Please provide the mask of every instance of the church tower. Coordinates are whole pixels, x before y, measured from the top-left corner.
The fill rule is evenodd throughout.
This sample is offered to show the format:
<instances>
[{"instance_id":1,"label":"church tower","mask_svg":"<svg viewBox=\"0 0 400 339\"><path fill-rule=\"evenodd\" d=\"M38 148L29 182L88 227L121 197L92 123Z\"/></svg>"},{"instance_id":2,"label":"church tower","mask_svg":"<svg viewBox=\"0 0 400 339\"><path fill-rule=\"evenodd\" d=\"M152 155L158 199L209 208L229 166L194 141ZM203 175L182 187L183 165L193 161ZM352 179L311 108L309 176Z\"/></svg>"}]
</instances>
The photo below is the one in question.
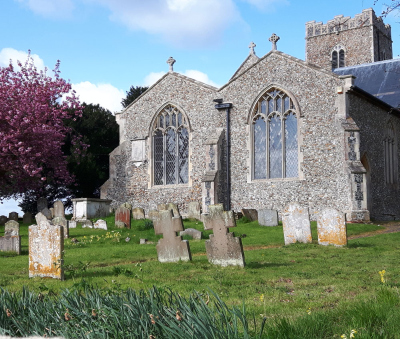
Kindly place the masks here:
<instances>
[{"instance_id":1,"label":"church tower","mask_svg":"<svg viewBox=\"0 0 400 339\"><path fill-rule=\"evenodd\" d=\"M337 68L351 66L368 63L386 60L393 59L391 33L391 29L390 25L384 23L381 17L376 17L374 10L370 8L364 10L353 18L340 15L336 16L325 24L321 22L312 21L306 22L306 61L308 62L330 70Z\"/></svg>"}]
</instances>

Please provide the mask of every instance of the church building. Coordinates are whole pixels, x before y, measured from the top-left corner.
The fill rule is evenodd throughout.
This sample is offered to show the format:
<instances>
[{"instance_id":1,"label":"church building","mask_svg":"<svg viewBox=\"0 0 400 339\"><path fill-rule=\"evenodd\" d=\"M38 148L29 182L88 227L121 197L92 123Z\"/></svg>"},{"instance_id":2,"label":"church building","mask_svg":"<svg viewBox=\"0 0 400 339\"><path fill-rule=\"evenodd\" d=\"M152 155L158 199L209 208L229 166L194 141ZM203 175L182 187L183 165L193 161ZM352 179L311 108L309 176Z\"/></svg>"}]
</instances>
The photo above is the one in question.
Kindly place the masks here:
<instances>
[{"instance_id":1,"label":"church building","mask_svg":"<svg viewBox=\"0 0 400 339\"><path fill-rule=\"evenodd\" d=\"M239 211L243 208L272 208L281 213L288 203L297 202L308 208L313 221L324 208L332 207L346 214L347 221L391 220L400 218L399 157L400 105L400 59L393 59L391 29L370 8L352 18L340 15L325 23L312 21L306 23L306 61L301 60L277 50L278 36L274 34L270 38L272 50L260 58L254 51L255 43L250 43L250 53L227 83L218 89L173 71L174 58L167 59L171 70L116 116L120 129L120 144L110 155L110 179L101 187L101 198L112 199L114 206L127 202L148 212L161 203L176 202L184 215L190 201L201 202L203 213L207 213L209 204L223 203L226 210Z\"/></svg>"}]
</instances>

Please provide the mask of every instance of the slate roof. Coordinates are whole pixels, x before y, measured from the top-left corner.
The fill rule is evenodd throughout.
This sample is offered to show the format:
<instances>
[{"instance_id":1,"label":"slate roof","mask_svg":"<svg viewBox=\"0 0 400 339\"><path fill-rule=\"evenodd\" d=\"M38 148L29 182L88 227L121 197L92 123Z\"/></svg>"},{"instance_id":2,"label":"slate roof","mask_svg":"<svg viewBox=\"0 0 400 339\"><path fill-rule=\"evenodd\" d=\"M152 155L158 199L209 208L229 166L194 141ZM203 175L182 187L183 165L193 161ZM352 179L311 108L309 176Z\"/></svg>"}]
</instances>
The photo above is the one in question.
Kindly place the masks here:
<instances>
[{"instance_id":1,"label":"slate roof","mask_svg":"<svg viewBox=\"0 0 400 339\"><path fill-rule=\"evenodd\" d=\"M333 72L339 75L353 75L356 77L354 85L380 99L393 107L398 108L400 107L400 58L371 63L334 69Z\"/></svg>"}]
</instances>

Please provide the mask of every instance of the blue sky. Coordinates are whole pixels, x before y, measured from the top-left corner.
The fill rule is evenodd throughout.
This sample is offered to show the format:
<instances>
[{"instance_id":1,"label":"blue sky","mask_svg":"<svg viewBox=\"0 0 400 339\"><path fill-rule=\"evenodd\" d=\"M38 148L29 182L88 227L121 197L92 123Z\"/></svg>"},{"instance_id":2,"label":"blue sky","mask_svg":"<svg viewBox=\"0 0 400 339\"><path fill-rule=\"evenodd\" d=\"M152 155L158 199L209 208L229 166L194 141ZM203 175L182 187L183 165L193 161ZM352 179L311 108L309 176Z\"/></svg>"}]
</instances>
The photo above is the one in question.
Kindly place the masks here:
<instances>
[{"instance_id":1,"label":"blue sky","mask_svg":"<svg viewBox=\"0 0 400 339\"><path fill-rule=\"evenodd\" d=\"M272 48L268 39L274 32L281 38L277 49L301 59L305 59L305 22L313 20L325 22L337 15L353 16L366 8L373 7L378 15L382 12L384 0L373 6L373 0L311 0L307 1L289 0L1 0L0 7L0 66L7 66L9 59L25 61L28 49L34 55L36 65L40 68L47 67L52 70L57 60L61 60L61 76L71 82L83 101L98 103L114 112L121 110L120 102L130 86L151 85L168 70L167 59L171 56L177 59L173 70L218 87L226 83L249 53L248 45L253 40L257 46L255 50L257 55L262 56ZM384 20L391 25L395 58L400 55L400 18L393 15ZM0 205L0 215L16 209L14 201Z\"/></svg>"}]
</instances>

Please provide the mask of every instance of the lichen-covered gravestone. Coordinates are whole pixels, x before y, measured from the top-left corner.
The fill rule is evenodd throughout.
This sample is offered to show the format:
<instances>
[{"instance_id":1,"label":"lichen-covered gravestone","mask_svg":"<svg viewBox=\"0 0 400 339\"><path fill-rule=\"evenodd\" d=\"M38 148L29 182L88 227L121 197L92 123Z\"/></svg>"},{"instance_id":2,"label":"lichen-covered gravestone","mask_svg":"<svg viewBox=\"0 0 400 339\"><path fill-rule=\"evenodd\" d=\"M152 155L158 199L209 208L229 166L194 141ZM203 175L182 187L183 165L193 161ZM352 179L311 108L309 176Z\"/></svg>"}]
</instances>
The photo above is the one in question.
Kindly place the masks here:
<instances>
[{"instance_id":1,"label":"lichen-covered gravestone","mask_svg":"<svg viewBox=\"0 0 400 339\"><path fill-rule=\"evenodd\" d=\"M176 262L180 260L185 261L191 260L191 254L189 244L186 240L182 240L182 236L177 236L176 233L184 230L184 229L181 217L174 217L171 210L163 210L159 212L159 218L154 221L155 235L163 235L163 238L158 241L157 247L158 260L161 262Z\"/></svg>"},{"instance_id":2,"label":"lichen-covered gravestone","mask_svg":"<svg viewBox=\"0 0 400 339\"><path fill-rule=\"evenodd\" d=\"M48 208L48 202L46 198L42 197L37 200L37 211L40 212L44 209L47 208Z\"/></svg>"},{"instance_id":3,"label":"lichen-covered gravestone","mask_svg":"<svg viewBox=\"0 0 400 339\"><path fill-rule=\"evenodd\" d=\"M105 220L100 219L98 220L94 223L94 228L96 229L100 229L107 230L108 228L107 229L107 224Z\"/></svg>"},{"instance_id":4,"label":"lichen-covered gravestone","mask_svg":"<svg viewBox=\"0 0 400 339\"><path fill-rule=\"evenodd\" d=\"M296 203L290 203L290 204L286 206L283 212L282 219L285 245L286 245L298 242L305 243L312 243L312 238L308 208L305 208Z\"/></svg>"},{"instance_id":5,"label":"lichen-covered gravestone","mask_svg":"<svg viewBox=\"0 0 400 339\"><path fill-rule=\"evenodd\" d=\"M168 209L172 211L173 212L173 216L176 217L180 217L180 214L179 209L177 204L173 203L168 203L167 208Z\"/></svg>"},{"instance_id":6,"label":"lichen-covered gravestone","mask_svg":"<svg viewBox=\"0 0 400 339\"><path fill-rule=\"evenodd\" d=\"M156 210L150 210L148 214L148 218L153 221L159 217L159 212Z\"/></svg>"},{"instance_id":7,"label":"lichen-covered gravestone","mask_svg":"<svg viewBox=\"0 0 400 339\"><path fill-rule=\"evenodd\" d=\"M9 220L9 221L5 223L5 228L4 237L0 237L0 251L10 251L18 253L16 254L21 254L21 238L19 235L19 224L17 221L13 220Z\"/></svg>"},{"instance_id":8,"label":"lichen-covered gravestone","mask_svg":"<svg viewBox=\"0 0 400 339\"><path fill-rule=\"evenodd\" d=\"M245 267L245 261L241 239L237 237L234 237L234 233L229 233L229 228L236 227L235 217L233 211L224 211L222 204L208 205L209 214L203 214L204 230L213 230L213 234L210 235L210 239L205 241L207 255L209 262L216 265L227 266L231 265Z\"/></svg>"},{"instance_id":9,"label":"lichen-covered gravestone","mask_svg":"<svg viewBox=\"0 0 400 339\"><path fill-rule=\"evenodd\" d=\"M201 218L201 206L199 202L197 201L193 201L188 204L187 214L188 218L192 218L200 220Z\"/></svg>"},{"instance_id":10,"label":"lichen-covered gravestone","mask_svg":"<svg viewBox=\"0 0 400 339\"><path fill-rule=\"evenodd\" d=\"M115 226L121 228L127 227L129 230L131 227L131 210L122 206L118 208L115 213Z\"/></svg>"},{"instance_id":11,"label":"lichen-covered gravestone","mask_svg":"<svg viewBox=\"0 0 400 339\"><path fill-rule=\"evenodd\" d=\"M69 238L69 225L68 220L64 217L56 217L52 219L52 224L55 225L63 226L64 234L64 239L67 238Z\"/></svg>"},{"instance_id":12,"label":"lichen-covered gravestone","mask_svg":"<svg viewBox=\"0 0 400 339\"><path fill-rule=\"evenodd\" d=\"M243 216L247 218L252 221L257 221L258 219L258 213L256 209L242 209L242 212Z\"/></svg>"},{"instance_id":13,"label":"lichen-covered gravestone","mask_svg":"<svg viewBox=\"0 0 400 339\"><path fill-rule=\"evenodd\" d=\"M40 212L35 215L36 224L39 225L41 221L48 221L47 217L42 213Z\"/></svg>"},{"instance_id":14,"label":"lichen-covered gravestone","mask_svg":"<svg viewBox=\"0 0 400 339\"><path fill-rule=\"evenodd\" d=\"M9 214L9 218L7 219L11 220L15 220L14 221L18 222L18 213L16 212L10 212Z\"/></svg>"},{"instance_id":15,"label":"lichen-covered gravestone","mask_svg":"<svg viewBox=\"0 0 400 339\"><path fill-rule=\"evenodd\" d=\"M32 214L30 212L26 212L23 216L23 222L24 224L28 224L28 225L32 224Z\"/></svg>"},{"instance_id":16,"label":"lichen-covered gravestone","mask_svg":"<svg viewBox=\"0 0 400 339\"><path fill-rule=\"evenodd\" d=\"M51 225L49 221L42 221L37 225L33 225L29 227L29 277L48 277L63 280L64 278L63 261L64 237L64 232L62 226Z\"/></svg>"},{"instance_id":17,"label":"lichen-covered gravestone","mask_svg":"<svg viewBox=\"0 0 400 339\"><path fill-rule=\"evenodd\" d=\"M138 207L133 209L132 210L132 219L135 220L145 219L145 212L143 208Z\"/></svg>"},{"instance_id":18,"label":"lichen-covered gravestone","mask_svg":"<svg viewBox=\"0 0 400 339\"><path fill-rule=\"evenodd\" d=\"M261 209L259 210L258 211L258 222L260 226L277 226L278 224L278 212L277 210L265 209Z\"/></svg>"},{"instance_id":19,"label":"lichen-covered gravestone","mask_svg":"<svg viewBox=\"0 0 400 339\"><path fill-rule=\"evenodd\" d=\"M201 240L202 234L202 232L192 228L188 228L183 231L182 231L178 234L181 236L187 235L192 237L194 241L195 240Z\"/></svg>"},{"instance_id":20,"label":"lichen-covered gravestone","mask_svg":"<svg viewBox=\"0 0 400 339\"><path fill-rule=\"evenodd\" d=\"M0 218L0 226L6 225L4 224L8 221L8 217L4 215L1 215Z\"/></svg>"},{"instance_id":21,"label":"lichen-covered gravestone","mask_svg":"<svg viewBox=\"0 0 400 339\"><path fill-rule=\"evenodd\" d=\"M65 208L63 202L59 200L55 201L53 206L54 210L54 217L61 217L65 218Z\"/></svg>"},{"instance_id":22,"label":"lichen-covered gravestone","mask_svg":"<svg viewBox=\"0 0 400 339\"><path fill-rule=\"evenodd\" d=\"M328 208L323 210L317 218L318 240L319 245L326 245L343 246L347 245L347 232L345 220L345 215L332 208Z\"/></svg>"}]
</instances>

